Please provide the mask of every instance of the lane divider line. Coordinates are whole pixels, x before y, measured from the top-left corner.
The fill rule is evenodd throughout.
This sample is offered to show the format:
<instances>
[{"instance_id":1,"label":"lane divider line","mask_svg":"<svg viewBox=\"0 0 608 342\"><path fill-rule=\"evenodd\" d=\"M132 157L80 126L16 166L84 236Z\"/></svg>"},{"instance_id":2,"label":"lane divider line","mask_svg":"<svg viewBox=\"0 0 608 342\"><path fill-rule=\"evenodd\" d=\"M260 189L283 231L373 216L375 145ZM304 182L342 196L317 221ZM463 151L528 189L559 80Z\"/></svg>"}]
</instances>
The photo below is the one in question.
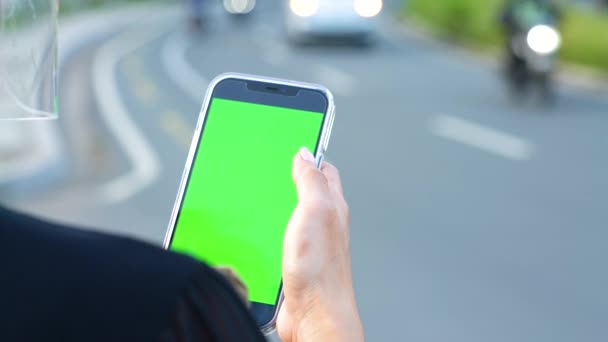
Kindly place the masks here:
<instances>
[{"instance_id":1,"label":"lane divider line","mask_svg":"<svg viewBox=\"0 0 608 342\"><path fill-rule=\"evenodd\" d=\"M128 56L165 33L167 29L144 30L140 29L121 34L102 46L94 58L93 65L93 89L99 105L101 116L107 126L126 155L131 165L131 170L101 186L100 191L101 200L107 203L114 204L124 202L155 182L161 176L161 166L159 158L150 144L130 116L119 90L117 77L117 67L121 60Z\"/></svg>"},{"instance_id":2,"label":"lane divider line","mask_svg":"<svg viewBox=\"0 0 608 342\"><path fill-rule=\"evenodd\" d=\"M525 161L531 159L534 153L534 150L531 143L521 138L469 121L454 116L446 115L440 115L431 122L431 130L434 135L448 140L466 145L509 159L516 161Z\"/></svg>"}]
</instances>

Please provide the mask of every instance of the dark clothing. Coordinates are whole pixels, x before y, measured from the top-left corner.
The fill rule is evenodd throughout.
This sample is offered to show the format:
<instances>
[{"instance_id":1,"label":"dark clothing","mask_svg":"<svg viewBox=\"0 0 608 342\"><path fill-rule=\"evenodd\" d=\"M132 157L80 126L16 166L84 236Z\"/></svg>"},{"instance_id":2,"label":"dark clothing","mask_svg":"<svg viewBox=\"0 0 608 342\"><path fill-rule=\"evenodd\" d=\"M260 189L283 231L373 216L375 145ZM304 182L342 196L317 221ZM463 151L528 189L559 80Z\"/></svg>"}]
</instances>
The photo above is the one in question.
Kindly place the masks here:
<instances>
[{"instance_id":1,"label":"dark clothing","mask_svg":"<svg viewBox=\"0 0 608 342\"><path fill-rule=\"evenodd\" d=\"M255 323L236 294L225 280L211 269L188 257L172 253L130 239L71 229L13 213L0 208L0 342L17 341L105 342L118 341L132 342L141 341L191 342L212 341L264 341Z\"/></svg>"},{"instance_id":2,"label":"dark clothing","mask_svg":"<svg viewBox=\"0 0 608 342\"><path fill-rule=\"evenodd\" d=\"M516 34L523 30L527 30L531 27L527 27L530 23L521 22L530 18L522 18L518 12L525 6L532 5L538 13L543 13L543 18L537 18L542 22L537 22L533 24L558 24L561 18L561 14L557 5L552 0L507 0L500 14L503 27L509 36Z\"/></svg>"},{"instance_id":3,"label":"dark clothing","mask_svg":"<svg viewBox=\"0 0 608 342\"><path fill-rule=\"evenodd\" d=\"M561 16L558 6L552 0L507 0L503 8L501 14L501 21L505 35L506 68L507 76L513 80L516 87L520 91L525 84L527 79L526 61L521 52L517 53L513 45L514 39L521 35L525 35L532 26L542 24L558 25L560 20Z\"/></svg>"}]
</instances>

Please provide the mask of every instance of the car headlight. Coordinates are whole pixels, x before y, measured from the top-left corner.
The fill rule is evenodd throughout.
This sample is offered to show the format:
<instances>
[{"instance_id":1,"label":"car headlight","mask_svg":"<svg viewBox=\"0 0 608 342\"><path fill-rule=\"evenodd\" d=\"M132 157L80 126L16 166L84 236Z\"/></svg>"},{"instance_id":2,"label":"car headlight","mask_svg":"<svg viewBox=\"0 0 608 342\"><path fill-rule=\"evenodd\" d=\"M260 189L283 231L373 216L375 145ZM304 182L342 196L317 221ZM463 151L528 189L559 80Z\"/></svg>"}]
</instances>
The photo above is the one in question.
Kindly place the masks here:
<instances>
[{"instance_id":1,"label":"car headlight","mask_svg":"<svg viewBox=\"0 0 608 342\"><path fill-rule=\"evenodd\" d=\"M229 13L236 14L246 14L250 12L254 9L256 2L255 0L224 0L224 7Z\"/></svg>"},{"instance_id":2,"label":"car headlight","mask_svg":"<svg viewBox=\"0 0 608 342\"><path fill-rule=\"evenodd\" d=\"M532 28L528 33L527 38L527 42L530 48L536 53L544 55L553 53L558 50L561 44L561 36L559 32L554 28L550 26L544 25L537 25Z\"/></svg>"},{"instance_id":3,"label":"car headlight","mask_svg":"<svg viewBox=\"0 0 608 342\"><path fill-rule=\"evenodd\" d=\"M378 15L381 11L383 7L383 3L382 0L354 0L354 8L357 14L362 17L373 17Z\"/></svg>"},{"instance_id":4,"label":"car headlight","mask_svg":"<svg viewBox=\"0 0 608 342\"><path fill-rule=\"evenodd\" d=\"M305 17L311 16L315 14L318 10L319 6L319 0L290 0L290 8L293 13L298 16Z\"/></svg>"}]
</instances>

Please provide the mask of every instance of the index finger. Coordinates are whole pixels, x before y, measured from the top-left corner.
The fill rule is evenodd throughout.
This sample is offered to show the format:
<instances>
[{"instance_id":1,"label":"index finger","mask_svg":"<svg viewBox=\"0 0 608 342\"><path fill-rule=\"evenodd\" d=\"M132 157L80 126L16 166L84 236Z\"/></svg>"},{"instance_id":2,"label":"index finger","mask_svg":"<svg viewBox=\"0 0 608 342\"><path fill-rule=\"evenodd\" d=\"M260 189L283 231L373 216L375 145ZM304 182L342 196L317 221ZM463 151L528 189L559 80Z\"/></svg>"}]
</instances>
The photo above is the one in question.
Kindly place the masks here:
<instances>
[{"instance_id":1,"label":"index finger","mask_svg":"<svg viewBox=\"0 0 608 342\"><path fill-rule=\"evenodd\" d=\"M327 197L329 188L328 180L322 171L317 168L315 162L314 157L307 149L303 149L294 157L293 164L293 177L297 191L299 200L315 199Z\"/></svg>"},{"instance_id":2,"label":"index finger","mask_svg":"<svg viewBox=\"0 0 608 342\"><path fill-rule=\"evenodd\" d=\"M321 170L327 180L328 184L331 189L339 194L343 197L343 188L341 179L339 171L333 164L324 161L321 166Z\"/></svg>"}]
</instances>

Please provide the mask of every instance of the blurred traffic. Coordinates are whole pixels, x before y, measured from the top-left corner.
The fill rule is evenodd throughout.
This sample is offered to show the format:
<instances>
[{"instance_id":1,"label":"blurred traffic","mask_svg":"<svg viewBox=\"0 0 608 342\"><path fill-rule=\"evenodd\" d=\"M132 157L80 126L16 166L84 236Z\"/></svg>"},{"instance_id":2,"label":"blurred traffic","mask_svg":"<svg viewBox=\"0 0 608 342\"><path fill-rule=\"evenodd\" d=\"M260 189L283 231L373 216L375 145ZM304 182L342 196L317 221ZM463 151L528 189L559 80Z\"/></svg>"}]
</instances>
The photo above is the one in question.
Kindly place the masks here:
<instances>
[{"instance_id":1,"label":"blurred traffic","mask_svg":"<svg viewBox=\"0 0 608 342\"><path fill-rule=\"evenodd\" d=\"M371 40L376 29L374 18L380 14L383 4L381 0L290 0L286 16L286 28L289 38L296 42L314 41L314 39L326 38L349 39L355 42L365 44Z\"/></svg>"},{"instance_id":2,"label":"blurred traffic","mask_svg":"<svg viewBox=\"0 0 608 342\"><path fill-rule=\"evenodd\" d=\"M258 0L106 1L63 0L61 6L57 79L59 121L0 123L0 203L46 217L136 237L160 245L167 225L205 91L211 78L228 70L324 84L336 95L337 116L327 158L340 167L351 208L354 278L363 321L369 341L606 341L605 319L608 315L608 272L603 271L607 253L608 139L607 40L587 34L608 27L608 8L604 1L572 1L559 3L559 14L542 1L452 0ZM53 112L49 98L31 94L48 94L49 80L28 75L26 88L29 100L44 99L47 112ZM5 15L15 1L0 0L0 15ZM8 70L0 69L0 85L6 89ZM11 98L0 90L0 110ZM15 51L2 42L0 51Z\"/></svg>"},{"instance_id":3,"label":"blurred traffic","mask_svg":"<svg viewBox=\"0 0 608 342\"><path fill-rule=\"evenodd\" d=\"M537 85L545 103L552 103L555 96L553 86L553 74L555 70L561 39L559 29L560 13L556 6L551 2L543 0L529 1L521 1L517 0L508 2L501 14L504 30L507 36L506 40L507 62L506 70L512 96L521 97L525 92L530 83Z\"/></svg>"}]
</instances>

